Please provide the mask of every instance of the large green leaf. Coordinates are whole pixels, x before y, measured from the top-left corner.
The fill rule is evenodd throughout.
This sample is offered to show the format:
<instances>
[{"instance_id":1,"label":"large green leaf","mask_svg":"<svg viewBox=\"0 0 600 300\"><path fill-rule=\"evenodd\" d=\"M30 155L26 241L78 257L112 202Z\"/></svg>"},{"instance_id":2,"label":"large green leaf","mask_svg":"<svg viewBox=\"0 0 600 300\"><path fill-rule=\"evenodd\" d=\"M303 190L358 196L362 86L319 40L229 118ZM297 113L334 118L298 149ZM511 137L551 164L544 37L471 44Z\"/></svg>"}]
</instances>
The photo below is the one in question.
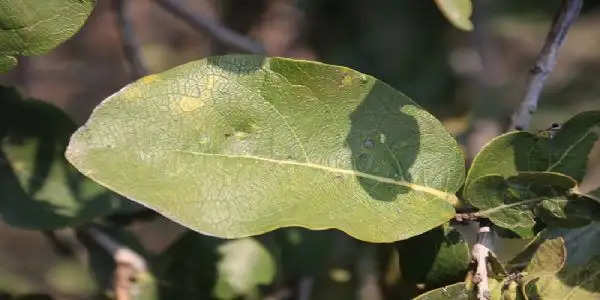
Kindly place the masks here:
<instances>
[{"instance_id":1,"label":"large green leaf","mask_svg":"<svg viewBox=\"0 0 600 300\"><path fill-rule=\"evenodd\" d=\"M471 0L434 0L440 10L444 15L452 24L458 28L463 30L470 31L473 29L473 25L470 19L472 12L472 4Z\"/></svg>"},{"instance_id":2,"label":"large green leaf","mask_svg":"<svg viewBox=\"0 0 600 300\"><path fill-rule=\"evenodd\" d=\"M127 205L122 198L83 176L65 160L63 155L70 135L76 128L75 124L60 110L49 104L40 101L22 100L14 89L0 87L0 214L5 222L11 225L33 229L52 229L60 227L76 225L96 217L104 215L122 208Z\"/></svg>"},{"instance_id":3,"label":"large green leaf","mask_svg":"<svg viewBox=\"0 0 600 300\"><path fill-rule=\"evenodd\" d=\"M455 141L437 120L405 96L375 78L346 68L307 61L253 56L223 56L192 62L163 73L143 78L110 97L98 106L86 124L73 135L66 156L83 173L110 188L158 211L168 217L195 230L223 237L249 236L285 226L301 226L313 229L338 228L359 239L376 242L387 242L408 238L440 225L454 216L455 194L464 179L464 157Z\"/></svg>"},{"instance_id":4,"label":"large green leaf","mask_svg":"<svg viewBox=\"0 0 600 300\"><path fill-rule=\"evenodd\" d=\"M96 4L96 0L0 0L0 72L4 72L17 65L17 55L37 55L45 53L54 48L75 34L84 24Z\"/></svg>"}]
</instances>

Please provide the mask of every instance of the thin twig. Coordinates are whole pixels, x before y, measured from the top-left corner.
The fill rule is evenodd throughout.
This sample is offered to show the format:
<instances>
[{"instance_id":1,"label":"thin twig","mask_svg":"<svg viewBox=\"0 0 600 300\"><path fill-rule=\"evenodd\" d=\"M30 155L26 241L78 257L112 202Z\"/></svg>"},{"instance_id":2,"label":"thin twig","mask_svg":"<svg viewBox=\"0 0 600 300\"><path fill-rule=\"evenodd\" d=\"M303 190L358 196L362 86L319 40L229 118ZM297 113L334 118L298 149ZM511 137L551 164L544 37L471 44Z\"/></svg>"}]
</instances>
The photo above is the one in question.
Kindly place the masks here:
<instances>
[{"instance_id":1,"label":"thin twig","mask_svg":"<svg viewBox=\"0 0 600 300\"><path fill-rule=\"evenodd\" d=\"M147 265L145 259L134 251L122 245L97 229L93 228L89 228L84 231L92 240L111 255L115 261L116 267L114 272L113 285L116 300L129 300L135 286L137 275L147 271Z\"/></svg>"},{"instance_id":2,"label":"thin twig","mask_svg":"<svg viewBox=\"0 0 600 300\"><path fill-rule=\"evenodd\" d=\"M192 14L189 10L174 0L156 0L156 3L172 14L180 18L194 28L201 30L206 32L219 42L227 46L250 53L261 54L265 52L263 47L259 43L232 30L215 21L202 16Z\"/></svg>"},{"instance_id":3,"label":"thin twig","mask_svg":"<svg viewBox=\"0 0 600 300\"><path fill-rule=\"evenodd\" d=\"M383 299L383 294L379 285L379 274L377 270L376 251L375 247L372 245L364 245L361 250L359 259L356 268L358 276L359 286L357 298L362 300L366 299L375 300L379 300Z\"/></svg>"},{"instance_id":4,"label":"thin twig","mask_svg":"<svg viewBox=\"0 0 600 300\"><path fill-rule=\"evenodd\" d=\"M520 130L526 130L529 126L532 114L536 111L539 97L543 88L546 77L550 74L556 63L558 50L563 43L566 35L569 28L579 15L584 0L563 0L560 9L555 16L550 30L547 36L543 47L536 60L534 67L530 70L530 74L524 98L512 117L510 128Z\"/></svg>"},{"instance_id":5,"label":"thin twig","mask_svg":"<svg viewBox=\"0 0 600 300\"><path fill-rule=\"evenodd\" d=\"M57 253L62 256L71 256L75 253L74 252L71 246L66 242L58 237L56 233L52 230L48 230L46 231L42 231L43 234L48 240L52 245Z\"/></svg>"},{"instance_id":6,"label":"thin twig","mask_svg":"<svg viewBox=\"0 0 600 300\"><path fill-rule=\"evenodd\" d=\"M147 74L147 68L146 68L140 52L140 47L133 30L133 27L128 17L129 8L131 4L131 1L121 0L113 0L112 4L116 15L123 49L124 54L128 62L131 75L135 80Z\"/></svg>"},{"instance_id":7,"label":"thin twig","mask_svg":"<svg viewBox=\"0 0 600 300\"><path fill-rule=\"evenodd\" d=\"M310 276L304 276L306 277L302 277L298 285L298 300L310 300L314 283L314 277Z\"/></svg>"},{"instance_id":8,"label":"thin twig","mask_svg":"<svg viewBox=\"0 0 600 300\"><path fill-rule=\"evenodd\" d=\"M59 230L43 231L44 236L47 238L59 255L66 256L74 257L83 264L87 263L88 259L87 253L84 247L79 243L77 243L75 233L72 229L62 229L64 230Z\"/></svg>"},{"instance_id":9,"label":"thin twig","mask_svg":"<svg viewBox=\"0 0 600 300\"><path fill-rule=\"evenodd\" d=\"M487 259L490 253L490 248L492 248L492 232L490 232L490 227L484 226L479 228L476 244L472 247L472 256L476 266L476 271L472 280L477 286L477 300L489 300L491 296L489 288L487 266Z\"/></svg>"}]
</instances>

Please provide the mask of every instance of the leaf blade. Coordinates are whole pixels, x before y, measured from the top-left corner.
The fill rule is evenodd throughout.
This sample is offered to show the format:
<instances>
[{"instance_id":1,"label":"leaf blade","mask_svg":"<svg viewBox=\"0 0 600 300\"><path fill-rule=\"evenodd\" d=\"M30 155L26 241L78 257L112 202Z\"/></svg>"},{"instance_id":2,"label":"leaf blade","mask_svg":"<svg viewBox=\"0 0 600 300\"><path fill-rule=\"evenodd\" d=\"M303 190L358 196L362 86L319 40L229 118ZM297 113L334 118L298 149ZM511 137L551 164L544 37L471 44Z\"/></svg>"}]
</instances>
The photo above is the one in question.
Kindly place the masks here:
<instances>
[{"instance_id":1,"label":"leaf blade","mask_svg":"<svg viewBox=\"0 0 600 300\"><path fill-rule=\"evenodd\" d=\"M472 4L471 0L435 0L438 7L451 24L458 28L462 30L469 31L473 30L473 25L470 19L472 12Z\"/></svg>"},{"instance_id":2,"label":"leaf blade","mask_svg":"<svg viewBox=\"0 0 600 300\"><path fill-rule=\"evenodd\" d=\"M552 199L556 197L555 193L566 194L572 188L576 186L576 182L571 178L560 173L544 172L519 172L518 175L505 178L500 175L492 175L482 176L472 182L464 192L467 201L481 210L476 214L489 218L495 225L509 229L517 233L522 237L527 238L534 236L533 228L535 223L533 206L547 199Z\"/></svg>"},{"instance_id":3,"label":"leaf blade","mask_svg":"<svg viewBox=\"0 0 600 300\"><path fill-rule=\"evenodd\" d=\"M41 2L33 0L0 0L0 25L0 68L0 72L8 71L17 65L16 56L21 55L29 56L43 54L56 47L76 33L84 24L96 4L96 0L50 0Z\"/></svg>"},{"instance_id":4,"label":"leaf blade","mask_svg":"<svg viewBox=\"0 0 600 300\"><path fill-rule=\"evenodd\" d=\"M451 203L464 177L464 158L455 142L438 121L406 97L376 79L346 68L305 61L254 56L225 56L194 62L157 75L146 77L105 100L96 110L86 125L73 136L66 154L69 161L91 178L195 230L224 237L248 236L287 226L299 226L315 229L338 228L360 239L371 241L394 241L418 234L445 222L455 214ZM425 167L434 165L440 171L435 174L426 174ZM167 200L177 194L178 202Z\"/></svg>"}]
</instances>

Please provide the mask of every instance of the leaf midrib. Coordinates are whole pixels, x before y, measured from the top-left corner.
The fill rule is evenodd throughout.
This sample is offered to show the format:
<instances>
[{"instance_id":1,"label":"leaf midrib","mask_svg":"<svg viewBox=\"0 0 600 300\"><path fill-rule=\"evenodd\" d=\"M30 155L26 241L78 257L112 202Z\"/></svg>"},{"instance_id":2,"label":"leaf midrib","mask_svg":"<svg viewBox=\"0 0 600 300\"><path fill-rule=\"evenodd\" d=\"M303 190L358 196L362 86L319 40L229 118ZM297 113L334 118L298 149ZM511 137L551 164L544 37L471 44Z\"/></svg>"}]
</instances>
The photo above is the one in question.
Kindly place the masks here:
<instances>
[{"instance_id":1,"label":"leaf midrib","mask_svg":"<svg viewBox=\"0 0 600 300\"><path fill-rule=\"evenodd\" d=\"M562 162L572 150L586 138L591 134L594 128L592 126L591 128L587 130L585 134L581 137L574 143L567 147L559 159L549 167L548 167L546 171L551 171L555 168L562 163Z\"/></svg>"},{"instance_id":2,"label":"leaf midrib","mask_svg":"<svg viewBox=\"0 0 600 300\"><path fill-rule=\"evenodd\" d=\"M478 211L474 214L477 216L487 216L492 213L517 206L529 204L539 202L545 199L548 199L548 197L538 197L536 198L528 199L511 203L507 204L504 204L484 210Z\"/></svg>"},{"instance_id":3,"label":"leaf midrib","mask_svg":"<svg viewBox=\"0 0 600 300\"><path fill-rule=\"evenodd\" d=\"M333 173L343 174L356 176L374 180L380 182L402 186L409 188L413 190L430 194L447 202L455 207L460 204L456 195L440 190L426 186L413 183L401 180L396 180L391 178L379 176L354 170L351 170L320 165L308 162L302 162L291 160L280 160L250 155L237 155L213 153L208 153L183 150L170 150L173 152L209 157L217 157L235 159L242 159L257 160L276 164L285 165L297 166L321 170Z\"/></svg>"}]
</instances>

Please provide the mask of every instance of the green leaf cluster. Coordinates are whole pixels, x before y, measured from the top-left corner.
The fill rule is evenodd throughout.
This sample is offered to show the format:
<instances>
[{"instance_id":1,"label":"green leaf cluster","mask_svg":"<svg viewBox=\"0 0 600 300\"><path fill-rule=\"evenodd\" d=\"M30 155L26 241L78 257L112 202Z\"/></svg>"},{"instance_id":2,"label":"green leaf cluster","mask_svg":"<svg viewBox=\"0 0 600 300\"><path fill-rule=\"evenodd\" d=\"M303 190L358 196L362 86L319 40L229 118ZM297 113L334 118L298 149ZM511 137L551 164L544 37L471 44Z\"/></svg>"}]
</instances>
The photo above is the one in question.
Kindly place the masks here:
<instances>
[{"instance_id":1,"label":"green leaf cluster","mask_svg":"<svg viewBox=\"0 0 600 300\"><path fill-rule=\"evenodd\" d=\"M578 186L585 174L588 155L598 138L598 125L600 125L600 111L583 112L567 121L557 133L552 135L537 134L515 131L497 137L484 147L474 160L466 179L463 194L465 201L480 210L477 214L489 218L496 225L513 231L522 237L531 237L535 234L534 228L538 221L554 226L582 226L600 218L600 203L593 193L582 193Z\"/></svg>"}]
</instances>

